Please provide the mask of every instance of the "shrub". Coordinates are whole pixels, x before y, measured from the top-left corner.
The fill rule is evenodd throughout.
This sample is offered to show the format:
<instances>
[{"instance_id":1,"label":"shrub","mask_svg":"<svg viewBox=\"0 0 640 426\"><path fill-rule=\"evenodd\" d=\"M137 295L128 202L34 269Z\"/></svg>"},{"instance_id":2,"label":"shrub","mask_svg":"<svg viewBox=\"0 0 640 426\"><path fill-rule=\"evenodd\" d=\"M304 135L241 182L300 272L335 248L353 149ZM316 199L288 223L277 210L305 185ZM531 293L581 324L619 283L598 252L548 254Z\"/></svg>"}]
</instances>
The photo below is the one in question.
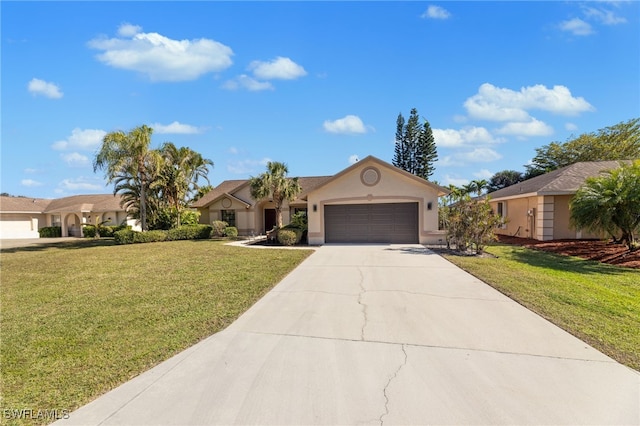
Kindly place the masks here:
<instances>
[{"instance_id":1,"label":"shrub","mask_svg":"<svg viewBox=\"0 0 640 426\"><path fill-rule=\"evenodd\" d=\"M227 222L216 220L217 221L213 221L211 226L213 230L212 235L216 237L224 237L225 235L225 229L229 226Z\"/></svg>"},{"instance_id":2,"label":"shrub","mask_svg":"<svg viewBox=\"0 0 640 426\"><path fill-rule=\"evenodd\" d=\"M296 244L300 243L306 231L306 225L302 226L291 224L285 226L281 229L286 230L292 231L296 234L296 239L295 244Z\"/></svg>"},{"instance_id":3,"label":"shrub","mask_svg":"<svg viewBox=\"0 0 640 426\"><path fill-rule=\"evenodd\" d=\"M297 235L296 232L290 229L284 229L284 228L279 230L278 235L278 241L282 244L286 246L290 246L295 244L297 239Z\"/></svg>"},{"instance_id":4,"label":"shrub","mask_svg":"<svg viewBox=\"0 0 640 426\"><path fill-rule=\"evenodd\" d=\"M152 231L140 232L134 232L133 237L133 243L145 243L166 241L168 238L168 232L161 230L150 230Z\"/></svg>"},{"instance_id":5,"label":"shrub","mask_svg":"<svg viewBox=\"0 0 640 426\"><path fill-rule=\"evenodd\" d=\"M42 238L57 238L62 236L61 227L59 226L52 226L50 227L44 227L39 230L39 236Z\"/></svg>"},{"instance_id":6,"label":"shrub","mask_svg":"<svg viewBox=\"0 0 640 426\"><path fill-rule=\"evenodd\" d=\"M116 243L119 244L130 244L134 243L134 235L136 232L131 229L127 228L128 229L123 229L114 233L114 238Z\"/></svg>"},{"instance_id":7,"label":"shrub","mask_svg":"<svg viewBox=\"0 0 640 426\"><path fill-rule=\"evenodd\" d=\"M95 238L96 236L96 226L92 225L84 225L83 227L83 231L84 237L89 238Z\"/></svg>"},{"instance_id":8,"label":"shrub","mask_svg":"<svg viewBox=\"0 0 640 426\"><path fill-rule=\"evenodd\" d=\"M225 236L233 238L238 236L238 231L236 227L229 226L231 227L226 227L224 231Z\"/></svg>"},{"instance_id":9,"label":"shrub","mask_svg":"<svg viewBox=\"0 0 640 426\"><path fill-rule=\"evenodd\" d=\"M308 224L308 219L306 211L299 211L292 216L290 222L291 225L298 227L305 230Z\"/></svg>"},{"instance_id":10,"label":"shrub","mask_svg":"<svg viewBox=\"0 0 640 426\"><path fill-rule=\"evenodd\" d=\"M210 238L213 228L212 226L208 225L184 225L177 228L172 229L167 232L167 240L179 240L202 239L206 239Z\"/></svg>"}]
</instances>

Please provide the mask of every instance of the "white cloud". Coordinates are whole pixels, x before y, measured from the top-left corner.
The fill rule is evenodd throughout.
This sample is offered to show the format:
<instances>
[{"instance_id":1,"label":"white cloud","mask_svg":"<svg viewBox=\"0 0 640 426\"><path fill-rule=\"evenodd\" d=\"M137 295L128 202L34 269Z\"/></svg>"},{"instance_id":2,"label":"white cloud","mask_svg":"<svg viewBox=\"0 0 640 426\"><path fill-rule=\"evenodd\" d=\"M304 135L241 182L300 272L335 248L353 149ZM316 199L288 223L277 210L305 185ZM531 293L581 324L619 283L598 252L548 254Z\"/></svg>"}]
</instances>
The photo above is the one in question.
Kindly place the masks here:
<instances>
[{"instance_id":1,"label":"white cloud","mask_svg":"<svg viewBox=\"0 0 640 426\"><path fill-rule=\"evenodd\" d=\"M570 122L566 122L564 127L565 127L566 130L571 131L576 131L578 130L578 126L575 124Z\"/></svg>"},{"instance_id":2,"label":"white cloud","mask_svg":"<svg viewBox=\"0 0 640 426\"><path fill-rule=\"evenodd\" d=\"M72 152L74 153L62 154L60 156L62 159L68 166L73 167L87 167L91 165L91 163L88 157L83 155L76 152Z\"/></svg>"},{"instance_id":3,"label":"white cloud","mask_svg":"<svg viewBox=\"0 0 640 426\"><path fill-rule=\"evenodd\" d=\"M235 147L229 147L228 152L229 153L233 155L237 155L239 152L239 150Z\"/></svg>"},{"instance_id":4,"label":"white cloud","mask_svg":"<svg viewBox=\"0 0 640 426\"><path fill-rule=\"evenodd\" d=\"M454 154L454 157L459 160L467 162L489 162L498 160L502 158L502 155L491 149L485 147L481 147L468 152Z\"/></svg>"},{"instance_id":5,"label":"white cloud","mask_svg":"<svg viewBox=\"0 0 640 426\"><path fill-rule=\"evenodd\" d=\"M627 22L627 19L623 17L617 16L613 11L600 8L588 7L583 7L583 11L585 16L593 19L605 25L615 25L625 23Z\"/></svg>"},{"instance_id":6,"label":"white cloud","mask_svg":"<svg viewBox=\"0 0 640 426\"><path fill-rule=\"evenodd\" d=\"M135 25L127 23L123 23L125 24L120 25L117 32L119 36L124 37L132 37L141 32L142 28L142 27Z\"/></svg>"},{"instance_id":7,"label":"white cloud","mask_svg":"<svg viewBox=\"0 0 640 426\"><path fill-rule=\"evenodd\" d=\"M73 192L78 191L100 191L104 190L105 185L100 183L101 181L95 179L91 179L80 177L76 179L65 179L61 181L58 185L58 192L67 191Z\"/></svg>"},{"instance_id":8,"label":"white cloud","mask_svg":"<svg viewBox=\"0 0 640 426\"><path fill-rule=\"evenodd\" d=\"M96 38L88 42L89 47L103 52L96 56L98 60L112 67L135 71L145 74L153 81L181 81L194 80L207 73L221 71L231 66L233 52L231 48L214 40L204 38L189 40L174 40L157 33L140 33L141 28L131 24L123 24L118 31L119 38Z\"/></svg>"},{"instance_id":9,"label":"white cloud","mask_svg":"<svg viewBox=\"0 0 640 426\"><path fill-rule=\"evenodd\" d=\"M429 5L427 9L421 16L423 18L439 19L443 20L448 19L452 14L445 9L439 6L433 5Z\"/></svg>"},{"instance_id":10,"label":"white cloud","mask_svg":"<svg viewBox=\"0 0 640 426\"><path fill-rule=\"evenodd\" d=\"M467 111L472 118L496 121L519 121L523 122L530 121L531 117L526 110L535 109L566 115L576 115L582 112L593 111L594 107L581 97L574 97L566 86L556 85L551 89L539 84L533 86L523 87L518 91L497 87L489 83L485 83L480 86L477 94L467 99L464 104Z\"/></svg>"},{"instance_id":11,"label":"white cloud","mask_svg":"<svg viewBox=\"0 0 640 426\"><path fill-rule=\"evenodd\" d=\"M159 123L155 123L151 125L155 133L160 134L197 134L202 132L201 129L191 125L180 123L177 120L167 125L164 125Z\"/></svg>"},{"instance_id":12,"label":"white cloud","mask_svg":"<svg viewBox=\"0 0 640 426\"><path fill-rule=\"evenodd\" d=\"M289 80L298 78L307 75L307 73L302 66L298 65L289 58L283 57L278 57L270 62L258 61L254 61L250 63L248 70L251 70L256 78L264 80L279 79Z\"/></svg>"},{"instance_id":13,"label":"white cloud","mask_svg":"<svg viewBox=\"0 0 640 426\"><path fill-rule=\"evenodd\" d=\"M527 122L514 122L508 123L496 131L499 134L524 136L547 136L553 134L554 132L553 128L545 123L534 118Z\"/></svg>"},{"instance_id":14,"label":"white cloud","mask_svg":"<svg viewBox=\"0 0 640 426\"><path fill-rule=\"evenodd\" d=\"M437 146L444 147L458 147L476 143L494 143L501 142L501 140L494 138L486 128L482 127L469 127L458 130L452 129L433 129L432 132Z\"/></svg>"},{"instance_id":15,"label":"white cloud","mask_svg":"<svg viewBox=\"0 0 640 426\"><path fill-rule=\"evenodd\" d=\"M28 84L28 90L31 94L35 96L40 95L53 99L58 99L63 97L63 93L58 86L54 84L37 78L33 78Z\"/></svg>"},{"instance_id":16,"label":"white cloud","mask_svg":"<svg viewBox=\"0 0 640 426\"><path fill-rule=\"evenodd\" d=\"M473 173L474 176L479 179L486 179L488 180L495 174L486 169L481 169L480 171Z\"/></svg>"},{"instance_id":17,"label":"white cloud","mask_svg":"<svg viewBox=\"0 0 640 426\"><path fill-rule=\"evenodd\" d=\"M323 123L323 127L325 131L330 133L347 134L363 134L367 132L365 125L359 117L355 115L348 115L342 118L332 121L327 120Z\"/></svg>"},{"instance_id":18,"label":"white cloud","mask_svg":"<svg viewBox=\"0 0 640 426\"><path fill-rule=\"evenodd\" d=\"M257 173L261 173L263 169L269 161L273 161L269 158L262 158L264 159L256 160L248 159L237 161L229 161L227 164L227 171L234 174L245 175L251 175Z\"/></svg>"},{"instance_id":19,"label":"white cloud","mask_svg":"<svg viewBox=\"0 0 640 426\"><path fill-rule=\"evenodd\" d=\"M585 36L593 34L594 32L591 25L579 18L572 18L574 19L567 20L560 23L560 29L563 31L569 32L574 35L581 36Z\"/></svg>"},{"instance_id":20,"label":"white cloud","mask_svg":"<svg viewBox=\"0 0 640 426\"><path fill-rule=\"evenodd\" d=\"M237 90L242 88L251 91L274 90L274 86L269 82L263 82L256 80L251 77L247 75L243 74L225 82L221 87L228 90Z\"/></svg>"},{"instance_id":21,"label":"white cloud","mask_svg":"<svg viewBox=\"0 0 640 426\"><path fill-rule=\"evenodd\" d=\"M40 186L43 184L41 182L31 179L25 179L21 180L21 186L31 187L35 187Z\"/></svg>"},{"instance_id":22,"label":"white cloud","mask_svg":"<svg viewBox=\"0 0 640 426\"><path fill-rule=\"evenodd\" d=\"M26 168L25 170L24 168L24 173L33 174L35 174L41 172L37 169L33 168Z\"/></svg>"},{"instance_id":23,"label":"white cloud","mask_svg":"<svg viewBox=\"0 0 640 426\"><path fill-rule=\"evenodd\" d=\"M453 185L457 187L460 187L469 183L469 179L455 177L448 174L446 174L444 180L444 186Z\"/></svg>"},{"instance_id":24,"label":"white cloud","mask_svg":"<svg viewBox=\"0 0 640 426\"><path fill-rule=\"evenodd\" d=\"M101 144L106 132L98 129L86 129L74 128L71 134L66 140L56 141L52 146L53 149L58 150L69 150L73 149L89 151L96 149Z\"/></svg>"},{"instance_id":25,"label":"white cloud","mask_svg":"<svg viewBox=\"0 0 640 426\"><path fill-rule=\"evenodd\" d=\"M353 164L357 163L360 160L358 155L354 154L354 155L349 156L348 161L348 163L352 165Z\"/></svg>"}]
</instances>

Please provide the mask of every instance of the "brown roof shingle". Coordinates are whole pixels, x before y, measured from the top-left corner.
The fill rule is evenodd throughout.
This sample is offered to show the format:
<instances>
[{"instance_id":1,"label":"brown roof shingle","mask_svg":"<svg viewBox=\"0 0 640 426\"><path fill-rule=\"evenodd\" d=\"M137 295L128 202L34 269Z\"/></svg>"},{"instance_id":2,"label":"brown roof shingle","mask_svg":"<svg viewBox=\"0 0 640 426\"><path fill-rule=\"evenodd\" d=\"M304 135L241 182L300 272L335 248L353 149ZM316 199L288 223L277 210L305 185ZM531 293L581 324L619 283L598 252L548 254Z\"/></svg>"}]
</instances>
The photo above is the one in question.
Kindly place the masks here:
<instances>
[{"instance_id":1,"label":"brown roof shingle","mask_svg":"<svg viewBox=\"0 0 640 426\"><path fill-rule=\"evenodd\" d=\"M526 194L549 195L572 194L576 192L588 177L593 177L598 175L607 170L618 168L620 165L620 161L601 161L599 162L579 162L527 180L488 194L493 199L512 197Z\"/></svg>"},{"instance_id":2,"label":"brown roof shingle","mask_svg":"<svg viewBox=\"0 0 640 426\"><path fill-rule=\"evenodd\" d=\"M53 200L47 199L20 197L16 197L0 196L0 212L7 213L42 213Z\"/></svg>"}]
</instances>

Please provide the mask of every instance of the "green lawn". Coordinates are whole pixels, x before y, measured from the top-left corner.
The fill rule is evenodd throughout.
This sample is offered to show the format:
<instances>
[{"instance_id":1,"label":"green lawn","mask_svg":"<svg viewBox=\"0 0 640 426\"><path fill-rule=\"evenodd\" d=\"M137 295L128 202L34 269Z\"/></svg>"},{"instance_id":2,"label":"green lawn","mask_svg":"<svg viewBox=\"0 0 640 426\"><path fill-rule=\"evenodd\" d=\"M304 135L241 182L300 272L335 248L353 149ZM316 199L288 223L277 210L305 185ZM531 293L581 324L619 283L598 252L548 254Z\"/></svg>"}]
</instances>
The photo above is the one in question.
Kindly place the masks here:
<instances>
[{"instance_id":1,"label":"green lawn","mask_svg":"<svg viewBox=\"0 0 640 426\"><path fill-rule=\"evenodd\" d=\"M216 240L182 241L118 246L107 240L84 240L44 248L34 247L2 251L0 255L1 275L1 339L0 354L2 399L0 409L72 410L78 407L230 324L310 254L311 250L261 250L227 246Z\"/></svg>"},{"instance_id":2,"label":"green lawn","mask_svg":"<svg viewBox=\"0 0 640 426\"><path fill-rule=\"evenodd\" d=\"M623 364L640 371L640 271L626 268L615 267L572 257L561 256L516 246L496 245L488 248L487 252L498 257L483 258L446 255L446 258L518 302Z\"/></svg>"}]
</instances>

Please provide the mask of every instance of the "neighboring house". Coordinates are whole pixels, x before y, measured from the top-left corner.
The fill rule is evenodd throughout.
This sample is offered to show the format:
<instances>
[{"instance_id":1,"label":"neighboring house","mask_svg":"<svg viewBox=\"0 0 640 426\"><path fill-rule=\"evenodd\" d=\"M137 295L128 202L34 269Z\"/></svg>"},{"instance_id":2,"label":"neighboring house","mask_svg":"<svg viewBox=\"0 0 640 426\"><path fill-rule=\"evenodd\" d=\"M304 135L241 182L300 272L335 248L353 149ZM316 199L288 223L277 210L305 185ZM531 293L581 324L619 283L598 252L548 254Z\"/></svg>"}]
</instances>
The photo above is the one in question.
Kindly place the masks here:
<instances>
[{"instance_id":1,"label":"neighboring house","mask_svg":"<svg viewBox=\"0 0 640 426\"><path fill-rule=\"evenodd\" d=\"M100 194L98 195L78 195L55 199L44 199L21 197L0 197L0 238L4 239L17 238L39 238L38 230L44 227L53 226L61 226L63 236L83 237L82 224L91 224L118 225L125 223L138 228L136 220L129 217L126 212L120 205L120 197L109 194Z\"/></svg>"},{"instance_id":2,"label":"neighboring house","mask_svg":"<svg viewBox=\"0 0 640 426\"><path fill-rule=\"evenodd\" d=\"M297 211L306 211L308 218L308 240L310 244L363 242L370 243L437 243L444 238L444 233L438 230L438 197L449 193L447 189L415 176L370 155L333 176L307 177L298 178L302 191L295 200L283 206L283 220L286 225ZM199 222L209 224L216 220L222 220L237 228L241 235L260 235L273 228L276 223L275 210L271 199L255 200L251 197L249 180L226 180L192 205L201 213Z\"/></svg>"},{"instance_id":3,"label":"neighboring house","mask_svg":"<svg viewBox=\"0 0 640 426\"><path fill-rule=\"evenodd\" d=\"M580 162L527 180L488 194L493 211L507 219L507 224L494 232L498 234L537 239L542 241L564 239L577 239L600 238L602 235L574 229L570 226L569 202L588 177L596 177L604 171L620 167L619 161L603 161L601 162Z\"/></svg>"}]
</instances>

